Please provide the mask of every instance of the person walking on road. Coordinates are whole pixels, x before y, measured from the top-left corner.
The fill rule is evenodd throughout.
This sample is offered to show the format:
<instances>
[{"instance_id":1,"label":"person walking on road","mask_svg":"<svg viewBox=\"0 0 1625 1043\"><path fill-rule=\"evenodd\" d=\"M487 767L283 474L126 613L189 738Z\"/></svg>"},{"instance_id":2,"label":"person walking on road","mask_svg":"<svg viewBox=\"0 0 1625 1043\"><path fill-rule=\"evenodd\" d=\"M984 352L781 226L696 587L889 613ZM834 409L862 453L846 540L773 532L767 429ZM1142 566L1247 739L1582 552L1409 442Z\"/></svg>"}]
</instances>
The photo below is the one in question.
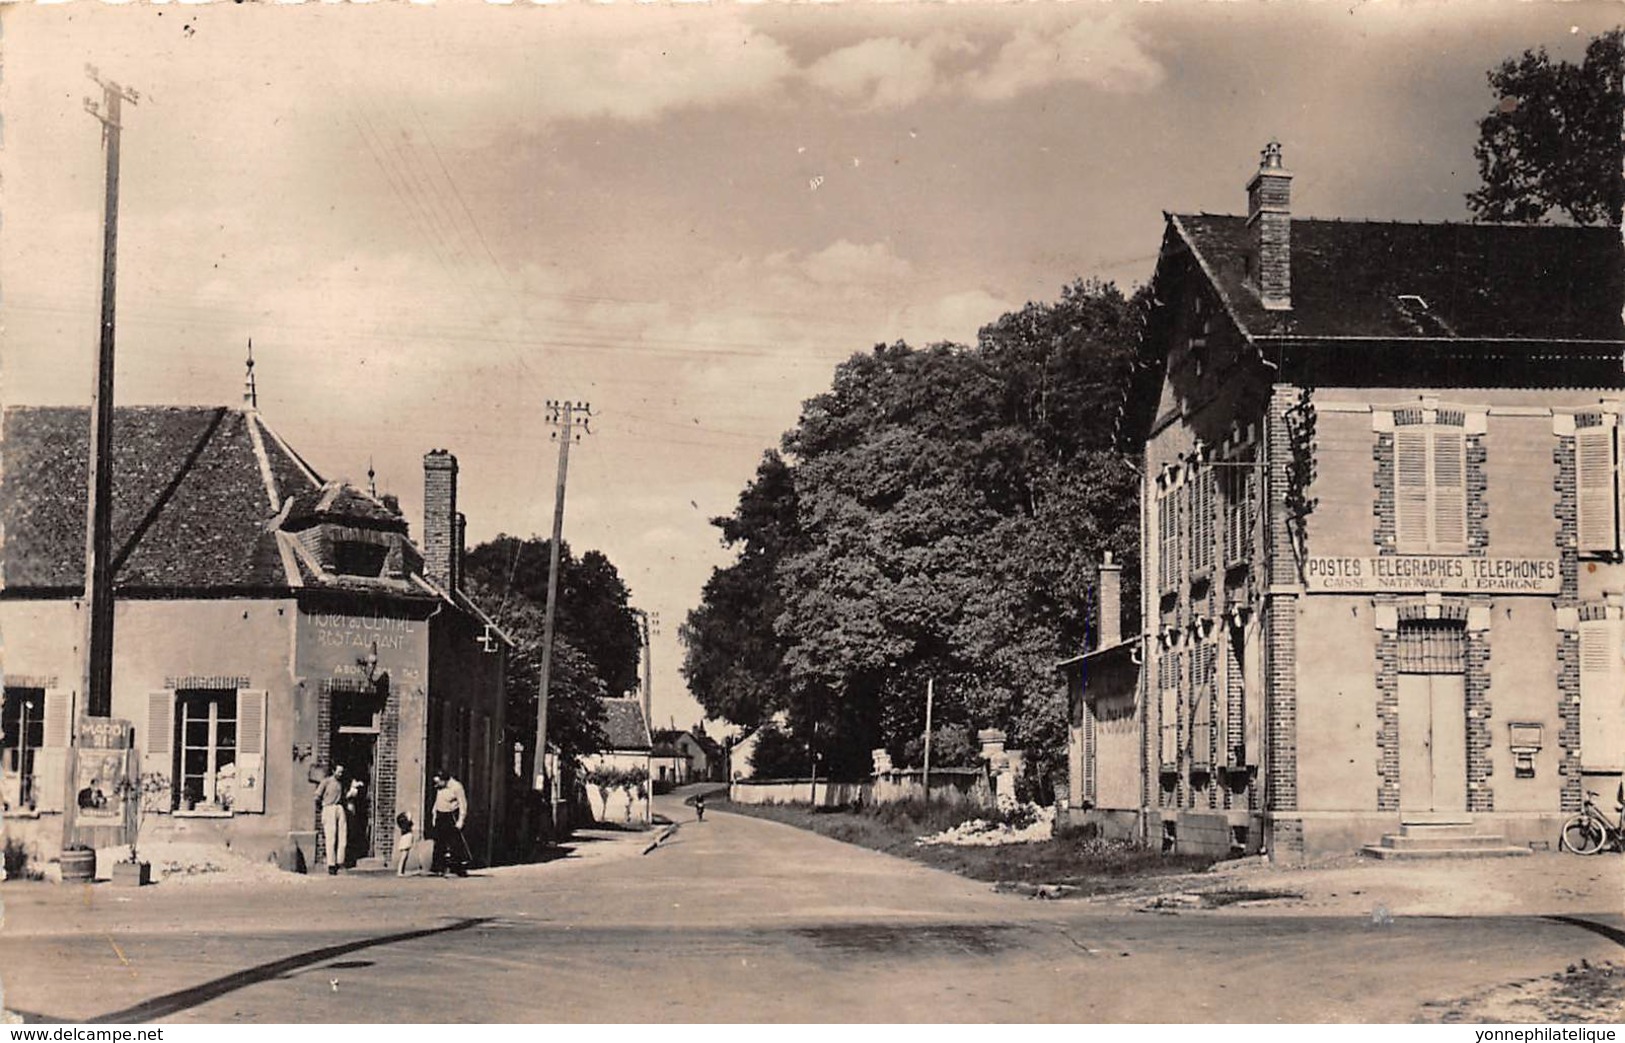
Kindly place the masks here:
<instances>
[{"instance_id":1,"label":"person walking on road","mask_svg":"<svg viewBox=\"0 0 1625 1043\"><path fill-rule=\"evenodd\" d=\"M347 817L344 803L347 795L344 764L334 764L315 792L315 801L324 835L327 870L329 875L336 875L344 862L347 845Z\"/></svg>"},{"instance_id":2,"label":"person walking on road","mask_svg":"<svg viewBox=\"0 0 1625 1043\"><path fill-rule=\"evenodd\" d=\"M435 773L433 778L436 791L432 812L431 836L435 843L431 871L433 875L444 875L448 870L460 877L467 877L468 849L462 833L468 810L468 799L463 785L447 769Z\"/></svg>"}]
</instances>

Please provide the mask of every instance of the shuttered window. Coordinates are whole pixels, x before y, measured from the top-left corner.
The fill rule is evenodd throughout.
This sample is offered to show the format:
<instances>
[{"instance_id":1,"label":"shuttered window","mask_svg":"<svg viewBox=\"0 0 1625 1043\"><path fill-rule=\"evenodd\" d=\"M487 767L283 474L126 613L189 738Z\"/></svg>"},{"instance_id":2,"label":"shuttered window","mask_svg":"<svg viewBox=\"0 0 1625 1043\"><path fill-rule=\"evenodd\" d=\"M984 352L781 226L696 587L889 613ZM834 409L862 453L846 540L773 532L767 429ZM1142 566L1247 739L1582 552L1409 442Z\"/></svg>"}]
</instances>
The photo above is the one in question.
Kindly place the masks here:
<instances>
[{"instance_id":1,"label":"shuttered window","mask_svg":"<svg viewBox=\"0 0 1625 1043\"><path fill-rule=\"evenodd\" d=\"M1191 654L1192 686L1189 743L1190 761L1193 767L1205 768L1211 765L1214 709L1213 688L1215 654L1215 646L1209 643L1200 643L1193 648Z\"/></svg>"},{"instance_id":2,"label":"shuttered window","mask_svg":"<svg viewBox=\"0 0 1625 1043\"><path fill-rule=\"evenodd\" d=\"M1224 549L1224 562L1227 566L1242 563L1247 559L1251 548L1251 534L1254 514L1255 474L1250 461L1228 463L1223 471L1224 525L1223 541Z\"/></svg>"},{"instance_id":3,"label":"shuttered window","mask_svg":"<svg viewBox=\"0 0 1625 1043\"><path fill-rule=\"evenodd\" d=\"M1615 441L1615 429L1611 425L1580 428L1575 431L1575 451L1577 514L1577 543L1581 554L1611 554L1618 552L1618 540Z\"/></svg>"},{"instance_id":4,"label":"shuttered window","mask_svg":"<svg viewBox=\"0 0 1625 1043\"><path fill-rule=\"evenodd\" d=\"M1625 627L1618 618L1583 622L1580 628L1580 713L1581 767L1586 770L1619 771L1625 768L1625 646Z\"/></svg>"},{"instance_id":5,"label":"shuttered window","mask_svg":"<svg viewBox=\"0 0 1625 1043\"><path fill-rule=\"evenodd\" d=\"M1160 742L1160 761L1163 771L1176 771L1178 763L1178 715L1179 693L1177 687L1166 687L1161 691Z\"/></svg>"},{"instance_id":6,"label":"shuttered window","mask_svg":"<svg viewBox=\"0 0 1625 1043\"><path fill-rule=\"evenodd\" d=\"M42 744L35 757L35 805L38 811L60 812L64 809L67 781L66 777L69 750L75 717L75 692L63 689L45 689L43 693L44 709Z\"/></svg>"},{"instance_id":7,"label":"shuttered window","mask_svg":"<svg viewBox=\"0 0 1625 1043\"><path fill-rule=\"evenodd\" d=\"M45 741L46 689L32 687L7 687L4 691L4 703L0 710L0 796L6 812L17 813L37 809L40 795L39 774L42 758L49 767L50 755L41 756Z\"/></svg>"},{"instance_id":8,"label":"shuttered window","mask_svg":"<svg viewBox=\"0 0 1625 1043\"><path fill-rule=\"evenodd\" d=\"M230 806L234 812L263 812L265 807L266 729L267 693L262 690L245 690L237 691L236 705L237 729L235 792Z\"/></svg>"},{"instance_id":9,"label":"shuttered window","mask_svg":"<svg viewBox=\"0 0 1625 1043\"><path fill-rule=\"evenodd\" d=\"M1198 473L1193 477L1190 487L1191 506L1190 513L1190 568L1193 576L1211 570L1214 564L1215 520L1217 492L1215 473L1210 467Z\"/></svg>"},{"instance_id":10,"label":"shuttered window","mask_svg":"<svg viewBox=\"0 0 1625 1043\"><path fill-rule=\"evenodd\" d=\"M1171 590L1178 585L1179 577L1179 489L1167 491L1157 502L1158 514L1158 539L1159 543L1158 566L1159 589L1163 591Z\"/></svg>"},{"instance_id":11,"label":"shuttered window","mask_svg":"<svg viewBox=\"0 0 1625 1043\"><path fill-rule=\"evenodd\" d=\"M1434 425L1407 425L1396 428L1394 441L1395 461L1395 530L1399 551L1417 553L1465 553L1467 540L1466 507L1466 456L1465 435L1461 427Z\"/></svg>"}]
</instances>

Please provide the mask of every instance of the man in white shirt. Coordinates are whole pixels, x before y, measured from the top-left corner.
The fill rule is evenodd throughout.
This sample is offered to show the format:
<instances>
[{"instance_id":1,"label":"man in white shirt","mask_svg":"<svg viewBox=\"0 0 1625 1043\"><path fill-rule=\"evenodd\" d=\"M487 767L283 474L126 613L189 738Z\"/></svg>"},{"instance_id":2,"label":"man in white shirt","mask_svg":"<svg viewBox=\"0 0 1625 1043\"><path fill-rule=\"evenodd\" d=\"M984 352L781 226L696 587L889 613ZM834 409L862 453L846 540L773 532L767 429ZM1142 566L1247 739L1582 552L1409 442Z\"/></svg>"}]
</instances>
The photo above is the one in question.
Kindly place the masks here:
<instances>
[{"instance_id":1,"label":"man in white shirt","mask_svg":"<svg viewBox=\"0 0 1625 1043\"><path fill-rule=\"evenodd\" d=\"M323 830L326 850L326 862L329 875L336 875L344 862L347 845L347 819L344 802L346 796L345 769L341 763L331 766L328 776L321 782L315 795L315 800Z\"/></svg>"},{"instance_id":2,"label":"man in white shirt","mask_svg":"<svg viewBox=\"0 0 1625 1043\"><path fill-rule=\"evenodd\" d=\"M461 832L467 816L468 800L464 787L451 773L449 768L435 773L433 778L436 791L432 811L431 835L435 843L431 872L435 875L444 875L448 869L460 877L467 877L467 844Z\"/></svg>"}]
</instances>

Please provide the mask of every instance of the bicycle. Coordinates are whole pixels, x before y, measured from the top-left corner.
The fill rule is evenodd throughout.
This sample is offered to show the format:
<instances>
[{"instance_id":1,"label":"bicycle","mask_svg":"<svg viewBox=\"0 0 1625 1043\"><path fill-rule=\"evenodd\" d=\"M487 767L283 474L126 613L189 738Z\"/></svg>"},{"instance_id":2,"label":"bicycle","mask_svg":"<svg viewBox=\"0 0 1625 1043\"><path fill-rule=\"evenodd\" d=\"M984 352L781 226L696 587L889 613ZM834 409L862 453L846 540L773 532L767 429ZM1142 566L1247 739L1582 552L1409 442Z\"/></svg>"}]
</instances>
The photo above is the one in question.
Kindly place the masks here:
<instances>
[{"instance_id":1,"label":"bicycle","mask_svg":"<svg viewBox=\"0 0 1625 1043\"><path fill-rule=\"evenodd\" d=\"M1560 847L1578 855L1594 855L1606 849L1625 849L1625 799L1621 800L1616 818L1612 822L1596 804L1597 793L1588 790L1581 812L1564 822L1560 836Z\"/></svg>"}]
</instances>

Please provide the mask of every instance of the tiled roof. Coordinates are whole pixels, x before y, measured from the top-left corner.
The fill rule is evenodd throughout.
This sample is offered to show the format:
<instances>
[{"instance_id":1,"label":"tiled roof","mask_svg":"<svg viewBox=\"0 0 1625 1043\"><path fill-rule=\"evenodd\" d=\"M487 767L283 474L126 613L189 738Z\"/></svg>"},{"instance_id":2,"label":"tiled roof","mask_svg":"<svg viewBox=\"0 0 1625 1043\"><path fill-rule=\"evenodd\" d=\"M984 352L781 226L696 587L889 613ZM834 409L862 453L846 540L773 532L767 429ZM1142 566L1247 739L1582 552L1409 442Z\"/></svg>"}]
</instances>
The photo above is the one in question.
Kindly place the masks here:
<instances>
[{"instance_id":1,"label":"tiled roof","mask_svg":"<svg viewBox=\"0 0 1625 1043\"><path fill-rule=\"evenodd\" d=\"M345 486L323 482L255 412L236 407L119 407L114 411L112 544L115 589L123 591L221 591L287 588L290 566L306 586L322 582L303 557L278 544L277 528L285 507L284 529L301 510L310 517L405 531L405 521L377 501ZM2 582L8 592L83 590L89 413L85 407L12 407L5 410L0 433L0 522L4 527Z\"/></svg>"},{"instance_id":2,"label":"tiled roof","mask_svg":"<svg viewBox=\"0 0 1625 1043\"><path fill-rule=\"evenodd\" d=\"M640 700L631 698L607 698L602 701L606 711L604 727L607 750L650 750L652 744Z\"/></svg>"},{"instance_id":3,"label":"tiled roof","mask_svg":"<svg viewBox=\"0 0 1625 1043\"><path fill-rule=\"evenodd\" d=\"M1170 224L1194 252L1244 331L1251 337L1583 341L1625 341L1620 302L1625 301L1625 257L1617 228L1443 223L1430 224L1302 219L1291 220L1291 310L1266 311L1246 281L1250 237L1243 216L1198 214L1170 216Z\"/></svg>"},{"instance_id":4,"label":"tiled roof","mask_svg":"<svg viewBox=\"0 0 1625 1043\"><path fill-rule=\"evenodd\" d=\"M122 407L114 415L112 545L116 589L263 587L285 585L285 573L268 523L274 512L248 424L256 422L245 411L223 407ZM89 412L83 407L12 407L3 417L3 471L0 475L0 519L5 533L3 574L5 588L83 589Z\"/></svg>"},{"instance_id":5,"label":"tiled roof","mask_svg":"<svg viewBox=\"0 0 1625 1043\"><path fill-rule=\"evenodd\" d=\"M312 490L306 490L293 497L284 527L291 530L326 521L334 521L362 527L383 529L404 533L407 529L405 519L378 500L347 485L331 482Z\"/></svg>"}]
</instances>

